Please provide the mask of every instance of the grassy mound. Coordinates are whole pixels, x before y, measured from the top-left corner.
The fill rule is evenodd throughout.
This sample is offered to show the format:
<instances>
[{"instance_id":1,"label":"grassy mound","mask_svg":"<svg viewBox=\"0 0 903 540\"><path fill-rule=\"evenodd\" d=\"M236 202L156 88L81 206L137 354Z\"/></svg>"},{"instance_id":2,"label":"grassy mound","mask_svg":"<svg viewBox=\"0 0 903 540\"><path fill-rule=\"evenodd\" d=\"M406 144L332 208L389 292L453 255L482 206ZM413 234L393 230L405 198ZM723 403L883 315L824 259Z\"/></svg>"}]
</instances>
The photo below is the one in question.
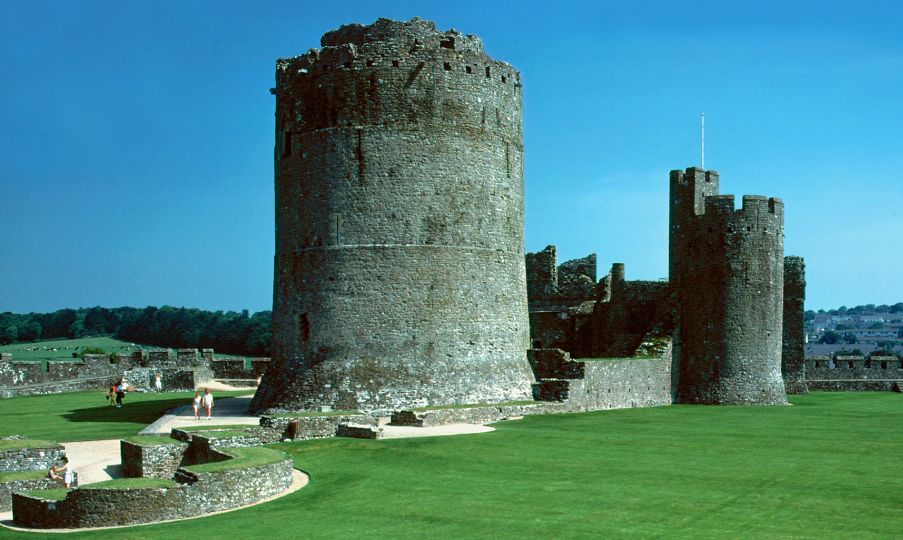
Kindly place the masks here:
<instances>
[{"instance_id":1,"label":"grassy mound","mask_svg":"<svg viewBox=\"0 0 903 540\"><path fill-rule=\"evenodd\" d=\"M147 435L137 435L135 436L127 437L121 440L140 446L156 446L179 443L180 442L170 437Z\"/></svg>"},{"instance_id":2,"label":"grassy mound","mask_svg":"<svg viewBox=\"0 0 903 540\"><path fill-rule=\"evenodd\" d=\"M179 484L170 479L152 478L119 478L80 486L80 489L138 489L161 488L174 488L179 487Z\"/></svg>"},{"instance_id":3,"label":"grassy mound","mask_svg":"<svg viewBox=\"0 0 903 540\"><path fill-rule=\"evenodd\" d=\"M24 480L35 480L49 477L48 476L48 471L43 469L41 470L15 471L0 473L0 483Z\"/></svg>"},{"instance_id":4,"label":"grassy mound","mask_svg":"<svg viewBox=\"0 0 903 540\"><path fill-rule=\"evenodd\" d=\"M184 469L197 474L208 472L255 467L278 463L289 457L283 452L269 448L257 447L251 447L247 448L231 448L219 450L223 453L232 456L232 459L216 462L195 465L184 467Z\"/></svg>"},{"instance_id":5,"label":"grassy mound","mask_svg":"<svg viewBox=\"0 0 903 540\"><path fill-rule=\"evenodd\" d=\"M70 490L66 488L53 488L55 489L35 490L23 492L27 495L46 500L59 501L64 499Z\"/></svg>"},{"instance_id":6,"label":"grassy mound","mask_svg":"<svg viewBox=\"0 0 903 540\"><path fill-rule=\"evenodd\" d=\"M0 451L25 449L32 448L45 448L57 446L57 443L45 440L27 439L0 439Z\"/></svg>"}]
</instances>

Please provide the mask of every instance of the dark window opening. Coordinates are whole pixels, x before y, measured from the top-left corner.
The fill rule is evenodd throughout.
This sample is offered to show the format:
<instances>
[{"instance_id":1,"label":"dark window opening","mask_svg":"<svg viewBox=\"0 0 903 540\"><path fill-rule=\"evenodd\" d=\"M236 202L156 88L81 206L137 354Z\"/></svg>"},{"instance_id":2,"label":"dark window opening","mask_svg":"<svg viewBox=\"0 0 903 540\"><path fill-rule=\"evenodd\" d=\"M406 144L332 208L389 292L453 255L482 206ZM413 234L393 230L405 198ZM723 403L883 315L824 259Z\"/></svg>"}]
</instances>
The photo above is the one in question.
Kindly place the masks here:
<instances>
[{"instance_id":1,"label":"dark window opening","mask_svg":"<svg viewBox=\"0 0 903 540\"><path fill-rule=\"evenodd\" d=\"M395 67L399 67L399 61L397 60L393 60L392 62L392 66Z\"/></svg>"},{"instance_id":2,"label":"dark window opening","mask_svg":"<svg viewBox=\"0 0 903 540\"><path fill-rule=\"evenodd\" d=\"M310 325L307 312L300 315L299 324L299 332L302 343L309 340L310 329Z\"/></svg>"},{"instance_id":3,"label":"dark window opening","mask_svg":"<svg viewBox=\"0 0 903 540\"><path fill-rule=\"evenodd\" d=\"M821 366L821 362L819 361L815 361L814 363L814 367L816 368L820 368Z\"/></svg>"},{"instance_id":4,"label":"dark window opening","mask_svg":"<svg viewBox=\"0 0 903 540\"><path fill-rule=\"evenodd\" d=\"M451 49L455 49L455 38L453 37L448 37L448 38L441 40L440 41L440 47L443 48Z\"/></svg>"},{"instance_id":5,"label":"dark window opening","mask_svg":"<svg viewBox=\"0 0 903 540\"><path fill-rule=\"evenodd\" d=\"M886 361L881 361L881 369L887 369L888 367L888 362Z\"/></svg>"},{"instance_id":6,"label":"dark window opening","mask_svg":"<svg viewBox=\"0 0 903 540\"><path fill-rule=\"evenodd\" d=\"M541 340L534 340L533 344L533 348L536 349L540 349L542 348L542 344Z\"/></svg>"},{"instance_id":7,"label":"dark window opening","mask_svg":"<svg viewBox=\"0 0 903 540\"><path fill-rule=\"evenodd\" d=\"M852 369L854 366L854 362L852 361L848 361L848 368Z\"/></svg>"},{"instance_id":8,"label":"dark window opening","mask_svg":"<svg viewBox=\"0 0 903 540\"><path fill-rule=\"evenodd\" d=\"M504 83L508 82L507 81L507 77L506 76L502 76L501 78L501 82Z\"/></svg>"},{"instance_id":9,"label":"dark window opening","mask_svg":"<svg viewBox=\"0 0 903 540\"><path fill-rule=\"evenodd\" d=\"M465 66L465 69L466 73L470 74L472 73L472 69L471 66Z\"/></svg>"},{"instance_id":10,"label":"dark window opening","mask_svg":"<svg viewBox=\"0 0 903 540\"><path fill-rule=\"evenodd\" d=\"M485 73L487 78L491 77L491 72L490 67L487 66L485 69Z\"/></svg>"},{"instance_id":11,"label":"dark window opening","mask_svg":"<svg viewBox=\"0 0 903 540\"><path fill-rule=\"evenodd\" d=\"M374 61L372 59L368 59L366 62L366 66L368 67L372 67L374 65Z\"/></svg>"},{"instance_id":12,"label":"dark window opening","mask_svg":"<svg viewBox=\"0 0 903 540\"><path fill-rule=\"evenodd\" d=\"M446 62L445 64L444 62L444 69L447 71L451 71L451 64Z\"/></svg>"},{"instance_id":13,"label":"dark window opening","mask_svg":"<svg viewBox=\"0 0 903 540\"><path fill-rule=\"evenodd\" d=\"M292 155L292 133L287 131L283 135L283 156L288 157Z\"/></svg>"}]
</instances>

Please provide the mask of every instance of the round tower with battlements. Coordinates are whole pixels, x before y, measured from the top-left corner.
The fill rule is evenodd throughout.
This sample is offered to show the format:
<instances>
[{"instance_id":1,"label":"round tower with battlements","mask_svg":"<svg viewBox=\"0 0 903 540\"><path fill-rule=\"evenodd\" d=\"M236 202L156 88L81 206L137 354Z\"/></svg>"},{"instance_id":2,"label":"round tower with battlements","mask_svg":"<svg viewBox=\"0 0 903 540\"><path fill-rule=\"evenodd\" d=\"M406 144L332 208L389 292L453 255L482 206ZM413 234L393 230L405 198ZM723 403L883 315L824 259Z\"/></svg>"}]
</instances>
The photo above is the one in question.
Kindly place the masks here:
<instances>
[{"instance_id":1,"label":"round tower with battlements","mask_svg":"<svg viewBox=\"0 0 903 540\"><path fill-rule=\"evenodd\" d=\"M333 408L379 410L428 405L498 402L529 398L533 376L525 355L529 340L523 244L524 207L521 80L514 67L486 56L480 38L452 31L438 31L433 23L416 19L404 23L381 19L369 26L347 25L323 35L320 49L276 62L276 242L272 362L252 403L253 410Z\"/></svg>"},{"instance_id":2,"label":"round tower with battlements","mask_svg":"<svg viewBox=\"0 0 903 540\"><path fill-rule=\"evenodd\" d=\"M733 195L717 195L717 173L690 169L671 173L672 209L681 208L681 215L672 216L671 275L678 277L674 284L677 296L679 330L676 334L679 352L676 398L678 402L720 404L786 404L786 396L781 372L784 262L783 249L783 226L784 208L781 199L747 195L743 197L742 208L735 209ZM696 187L690 190L687 175ZM674 228L675 223L682 225L679 233Z\"/></svg>"}]
</instances>

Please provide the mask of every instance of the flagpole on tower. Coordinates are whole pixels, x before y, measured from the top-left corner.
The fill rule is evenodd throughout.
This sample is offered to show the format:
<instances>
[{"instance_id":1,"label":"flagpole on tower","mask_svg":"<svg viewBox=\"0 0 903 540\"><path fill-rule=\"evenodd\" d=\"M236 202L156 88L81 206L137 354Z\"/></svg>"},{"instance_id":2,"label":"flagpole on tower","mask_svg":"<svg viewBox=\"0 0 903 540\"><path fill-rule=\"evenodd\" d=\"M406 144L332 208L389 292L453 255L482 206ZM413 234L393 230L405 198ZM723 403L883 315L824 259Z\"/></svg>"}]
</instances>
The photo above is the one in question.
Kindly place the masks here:
<instances>
[{"instance_id":1,"label":"flagpole on tower","mask_svg":"<svg viewBox=\"0 0 903 540\"><path fill-rule=\"evenodd\" d=\"M701 113L701 166L704 171L705 169L705 130L704 117L704 113Z\"/></svg>"}]
</instances>

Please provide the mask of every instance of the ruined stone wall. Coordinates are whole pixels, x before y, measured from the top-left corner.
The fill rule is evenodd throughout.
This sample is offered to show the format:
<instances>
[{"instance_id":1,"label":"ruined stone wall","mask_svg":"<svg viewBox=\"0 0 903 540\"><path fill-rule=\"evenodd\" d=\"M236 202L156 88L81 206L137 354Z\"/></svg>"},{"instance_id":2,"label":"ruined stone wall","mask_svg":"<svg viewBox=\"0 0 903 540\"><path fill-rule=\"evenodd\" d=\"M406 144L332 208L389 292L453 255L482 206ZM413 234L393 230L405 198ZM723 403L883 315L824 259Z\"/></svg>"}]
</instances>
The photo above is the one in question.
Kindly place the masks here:
<instances>
[{"instance_id":1,"label":"ruined stone wall","mask_svg":"<svg viewBox=\"0 0 903 540\"><path fill-rule=\"evenodd\" d=\"M675 333L678 352L677 400L684 403L737 404L784 404L786 400L781 368L783 297L783 204L781 199L744 195L742 208L735 209L733 195L710 195L703 197L702 214L672 216L672 253L679 257L672 268L676 275L679 331ZM716 175L693 169L671 172L672 206L699 212L698 193L711 191Z\"/></svg>"},{"instance_id":2,"label":"ruined stone wall","mask_svg":"<svg viewBox=\"0 0 903 540\"><path fill-rule=\"evenodd\" d=\"M805 323L804 319L805 313L804 303L805 299L805 265L802 257L787 256L784 260L783 338L782 357L782 372L785 384L785 389L788 394L803 394L808 393L806 382L806 371L804 347Z\"/></svg>"},{"instance_id":3,"label":"ruined stone wall","mask_svg":"<svg viewBox=\"0 0 903 540\"><path fill-rule=\"evenodd\" d=\"M54 466L59 466L65 463L65 451L62 445L56 444L50 446L30 447L0 450L0 473L35 470L42 470L47 471Z\"/></svg>"},{"instance_id":4,"label":"ruined stone wall","mask_svg":"<svg viewBox=\"0 0 903 540\"><path fill-rule=\"evenodd\" d=\"M406 406L520 399L529 395L530 371L525 359L528 331L523 245L523 158L520 74L509 65L485 56L479 38L435 30L434 24L418 20L402 23L381 19L371 26L349 25L323 35L322 49L278 61L276 89L276 246L273 327L273 362L252 404L253 410L315 408L323 404L345 409L389 409Z\"/></svg>"},{"instance_id":5,"label":"ruined stone wall","mask_svg":"<svg viewBox=\"0 0 903 540\"><path fill-rule=\"evenodd\" d=\"M122 473L124 477L137 477L172 478L181 463L187 444L176 440L163 444L143 444L122 439L120 446Z\"/></svg>"},{"instance_id":6,"label":"ruined stone wall","mask_svg":"<svg viewBox=\"0 0 903 540\"><path fill-rule=\"evenodd\" d=\"M671 378L672 350L670 341L662 353L654 358L642 358L572 359L564 350L531 350L529 357L538 380L534 387L534 398L540 401L563 402L571 411L587 411L617 408L648 407L672 404Z\"/></svg>"}]
</instances>

